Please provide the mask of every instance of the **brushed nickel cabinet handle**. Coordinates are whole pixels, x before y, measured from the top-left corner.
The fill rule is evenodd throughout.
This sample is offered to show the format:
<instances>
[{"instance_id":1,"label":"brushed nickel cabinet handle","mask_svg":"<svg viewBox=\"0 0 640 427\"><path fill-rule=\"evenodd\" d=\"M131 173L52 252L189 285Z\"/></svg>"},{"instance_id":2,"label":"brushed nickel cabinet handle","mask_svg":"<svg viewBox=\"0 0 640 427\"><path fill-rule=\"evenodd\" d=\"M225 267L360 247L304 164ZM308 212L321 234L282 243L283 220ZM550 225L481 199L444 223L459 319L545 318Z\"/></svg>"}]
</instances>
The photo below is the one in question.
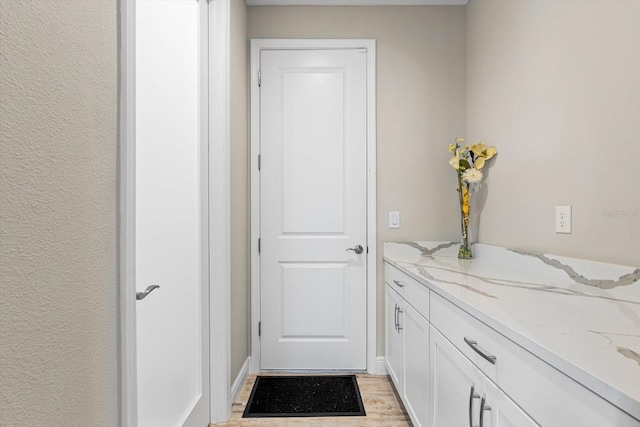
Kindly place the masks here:
<instances>
[{"instance_id":1,"label":"brushed nickel cabinet handle","mask_svg":"<svg viewBox=\"0 0 640 427\"><path fill-rule=\"evenodd\" d=\"M484 395L481 400L480 414L479 427L483 427L484 425L484 412L489 410L490 412L491 408L489 405L486 405L485 399Z\"/></svg>"},{"instance_id":2,"label":"brushed nickel cabinet handle","mask_svg":"<svg viewBox=\"0 0 640 427\"><path fill-rule=\"evenodd\" d=\"M398 310L399 308L396 303L395 305L394 318L394 325L396 332L398 329Z\"/></svg>"},{"instance_id":3,"label":"brushed nickel cabinet handle","mask_svg":"<svg viewBox=\"0 0 640 427\"><path fill-rule=\"evenodd\" d=\"M495 365L497 361L497 357L486 353L481 350L478 346L477 342L466 337L464 337L464 342L470 347L478 354L490 363Z\"/></svg>"},{"instance_id":4,"label":"brushed nickel cabinet handle","mask_svg":"<svg viewBox=\"0 0 640 427\"><path fill-rule=\"evenodd\" d=\"M403 288L405 285L401 283L401 282L397 280L393 280L394 283L401 288Z\"/></svg>"},{"instance_id":5,"label":"brushed nickel cabinet handle","mask_svg":"<svg viewBox=\"0 0 640 427\"><path fill-rule=\"evenodd\" d=\"M469 405L469 409L468 407L469 413L469 427L474 427L473 424L473 400L476 399L481 398L479 397L481 396L476 393L475 392L475 385L472 385L470 390Z\"/></svg>"}]
</instances>

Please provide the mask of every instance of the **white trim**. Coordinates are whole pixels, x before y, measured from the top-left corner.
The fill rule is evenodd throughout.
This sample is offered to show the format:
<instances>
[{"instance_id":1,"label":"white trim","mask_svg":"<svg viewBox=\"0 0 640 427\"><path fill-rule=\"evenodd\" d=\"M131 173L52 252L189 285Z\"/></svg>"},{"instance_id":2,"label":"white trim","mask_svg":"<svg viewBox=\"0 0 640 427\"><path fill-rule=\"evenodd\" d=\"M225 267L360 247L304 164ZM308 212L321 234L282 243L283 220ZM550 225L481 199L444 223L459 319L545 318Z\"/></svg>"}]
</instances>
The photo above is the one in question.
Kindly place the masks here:
<instances>
[{"instance_id":1,"label":"white trim","mask_svg":"<svg viewBox=\"0 0 640 427\"><path fill-rule=\"evenodd\" d=\"M251 371L251 357L247 357L239 372L234 381L231 388L231 399L232 403L236 401L243 387L246 382Z\"/></svg>"},{"instance_id":2,"label":"white trim","mask_svg":"<svg viewBox=\"0 0 640 427\"><path fill-rule=\"evenodd\" d=\"M251 100L250 111L251 115L250 122L250 186L251 214L250 223L251 291L250 304L251 314L250 318L251 350L251 373L258 373L261 367L260 348L260 339L257 332L258 323L261 318L260 303L260 265L258 249L258 239L261 233L260 228L259 202L260 198L259 183L258 158L259 148L259 102L256 95L258 84L259 49L256 41L251 39L250 64L250 96Z\"/></svg>"},{"instance_id":3,"label":"white trim","mask_svg":"<svg viewBox=\"0 0 640 427\"><path fill-rule=\"evenodd\" d=\"M135 89L135 1L119 0L120 67L119 72L119 135L118 148L119 152L118 167L118 214L117 218L118 236L118 302L118 315L119 331L118 335L119 357L118 369L119 377L119 426L124 427L137 427L136 334L136 300L132 296L136 293L135 282Z\"/></svg>"},{"instance_id":4,"label":"white trim","mask_svg":"<svg viewBox=\"0 0 640 427\"><path fill-rule=\"evenodd\" d=\"M467 4L469 0L246 0L247 6L261 6L284 5L315 6L399 6L432 5L459 6L463 6Z\"/></svg>"},{"instance_id":5,"label":"white trim","mask_svg":"<svg viewBox=\"0 0 640 427\"><path fill-rule=\"evenodd\" d=\"M376 359L376 366L375 375L383 376L387 376L388 374L386 363L386 358L383 356L378 356Z\"/></svg>"},{"instance_id":6,"label":"white trim","mask_svg":"<svg viewBox=\"0 0 640 427\"><path fill-rule=\"evenodd\" d=\"M373 374L377 353L377 233L377 149L377 130L376 67L376 40L371 40L366 46L368 50L367 57L367 136L367 163L368 171L367 194L368 205L367 214L367 294L368 298L367 309L367 371Z\"/></svg>"},{"instance_id":7,"label":"white trim","mask_svg":"<svg viewBox=\"0 0 640 427\"><path fill-rule=\"evenodd\" d=\"M230 0L216 0L209 3L209 68L210 72L209 91L209 119L210 133L209 169L210 261L210 355L211 361L210 372L211 424L227 422L231 412L230 365L230 84Z\"/></svg>"},{"instance_id":8,"label":"white trim","mask_svg":"<svg viewBox=\"0 0 640 427\"><path fill-rule=\"evenodd\" d=\"M211 384L212 380L211 363L211 340L212 335L211 306L212 281L210 279L212 266L210 260L212 236L211 232L210 193L210 167L211 163L209 156L211 141L209 125L210 119L209 68L209 16L208 5L205 1L201 1L198 6L199 28L199 95L200 112L199 147L200 173L199 179L200 185L200 247L201 284L202 295L200 295L201 315L205 316L207 336L202 337L201 348L201 362L203 370L201 377L204 384L201 384L202 389L207 391L210 395L203 397L205 408L199 402L197 411L189 414L200 421L206 408L207 419L211 420Z\"/></svg>"},{"instance_id":9,"label":"white trim","mask_svg":"<svg viewBox=\"0 0 640 427\"><path fill-rule=\"evenodd\" d=\"M261 367L260 354L260 340L258 334L258 322L261 317L260 308L260 265L257 242L260 235L260 197L258 164L260 120L258 85L258 69L261 49L348 49L367 48L367 168L368 172L367 185L368 190L367 205L367 244L368 248L367 263L367 372L373 374L377 371L376 358L377 321L376 317L377 297L377 245L376 222L376 41L369 39L251 39L251 153L250 157L251 179L251 342L252 373L258 373Z\"/></svg>"}]
</instances>

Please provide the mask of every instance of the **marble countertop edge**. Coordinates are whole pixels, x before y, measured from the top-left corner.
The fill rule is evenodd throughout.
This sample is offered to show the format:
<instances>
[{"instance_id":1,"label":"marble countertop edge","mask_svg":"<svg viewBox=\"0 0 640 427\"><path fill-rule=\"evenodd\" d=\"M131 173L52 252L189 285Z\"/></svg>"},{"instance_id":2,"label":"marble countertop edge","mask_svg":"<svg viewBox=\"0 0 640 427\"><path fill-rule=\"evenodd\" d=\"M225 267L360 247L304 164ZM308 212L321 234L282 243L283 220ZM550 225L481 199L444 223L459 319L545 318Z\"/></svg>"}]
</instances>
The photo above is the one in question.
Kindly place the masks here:
<instances>
[{"instance_id":1,"label":"marble countertop edge","mask_svg":"<svg viewBox=\"0 0 640 427\"><path fill-rule=\"evenodd\" d=\"M594 374L583 369L547 347L543 344L523 334L496 318L448 292L443 286L439 286L436 280L426 278L411 270L411 262L405 262L390 258L384 253L383 260L393 265L443 298L460 308L508 339L515 343L525 350L605 399L630 415L640 420L640 401L631 396ZM443 244L447 242L428 242L434 244ZM388 243L407 243L405 242L384 242Z\"/></svg>"}]
</instances>

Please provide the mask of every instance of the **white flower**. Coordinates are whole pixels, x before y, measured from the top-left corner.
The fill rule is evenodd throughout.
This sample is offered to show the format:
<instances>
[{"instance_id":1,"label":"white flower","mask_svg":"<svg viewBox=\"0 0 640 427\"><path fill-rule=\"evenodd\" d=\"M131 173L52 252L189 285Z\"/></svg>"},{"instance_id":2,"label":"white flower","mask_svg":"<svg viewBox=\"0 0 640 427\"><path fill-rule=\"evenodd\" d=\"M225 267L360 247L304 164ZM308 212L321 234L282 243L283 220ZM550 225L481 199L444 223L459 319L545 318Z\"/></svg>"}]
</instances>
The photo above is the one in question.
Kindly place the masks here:
<instances>
[{"instance_id":1,"label":"white flower","mask_svg":"<svg viewBox=\"0 0 640 427\"><path fill-rule=\"evenodd\" d=\"M465 182L472 184L478 183L483 179L483 175L481 171L477 169L473 168L469 168L462 173L462 177Z\"/></svg>"}]
</instances>

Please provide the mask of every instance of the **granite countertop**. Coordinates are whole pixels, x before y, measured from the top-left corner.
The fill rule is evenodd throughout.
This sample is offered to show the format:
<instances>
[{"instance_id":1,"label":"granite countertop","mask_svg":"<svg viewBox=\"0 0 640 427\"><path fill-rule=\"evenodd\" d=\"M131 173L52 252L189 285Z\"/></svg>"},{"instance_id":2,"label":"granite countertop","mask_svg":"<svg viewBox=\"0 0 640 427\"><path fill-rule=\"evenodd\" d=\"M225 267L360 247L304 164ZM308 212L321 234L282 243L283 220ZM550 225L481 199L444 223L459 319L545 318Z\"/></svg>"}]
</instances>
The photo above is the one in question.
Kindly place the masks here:
<instances>
[{"instance_id":1,"label":"granite countertop","mask_svg":"<svg viewBox=\"0 0 640 427\"><path fill-rule=\"evenodd\" d=\"M386 242L384 246L384 259L486 324L636 418L640 420L640 268L609 264L544 254L531 253L482 244L473 244L474 260L459 260L457 256L459 244L448 242Z\"/></svg>"}]
</instances>

